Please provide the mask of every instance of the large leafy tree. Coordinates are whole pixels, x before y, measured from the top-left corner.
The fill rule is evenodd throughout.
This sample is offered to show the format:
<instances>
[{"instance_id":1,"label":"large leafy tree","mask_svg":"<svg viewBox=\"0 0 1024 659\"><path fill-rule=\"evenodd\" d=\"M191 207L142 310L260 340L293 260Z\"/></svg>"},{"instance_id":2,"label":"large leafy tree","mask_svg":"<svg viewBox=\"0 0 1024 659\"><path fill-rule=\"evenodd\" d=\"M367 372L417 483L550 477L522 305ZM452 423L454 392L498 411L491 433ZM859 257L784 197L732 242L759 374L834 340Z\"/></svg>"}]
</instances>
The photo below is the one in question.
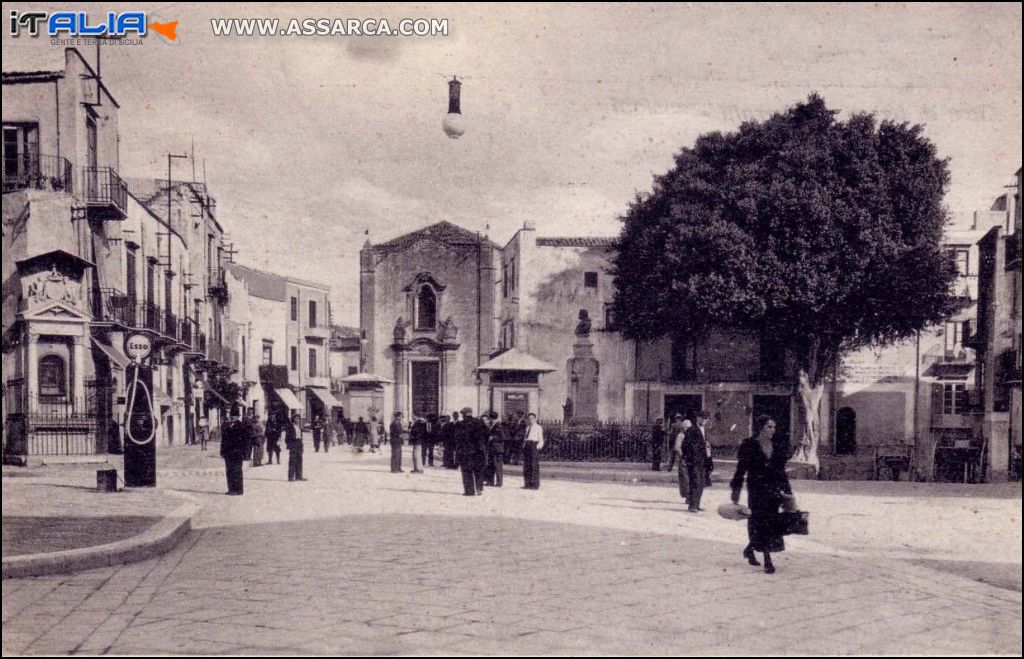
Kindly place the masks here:
<instances>
[{"instance_id":1,"label":"large leafy tree","mask_svg":"<svg viewBox=\"0 0 1024 659\"><path fill-rule=\"evenodd\" d=\"M717 325L754 331L787 353L795 365L795 390L802 407L795 459L817 466L821 401L826 377L844 353L866 346L880 346L911 336L917 331L948 316L952 302L948 294L956 270L940 244L947 217L942 200L949 181L948 167L919 126L876 120L872 114L856 114L842 122L818 95L764 121L743 123L735 133L706 133L676 155L674 168L655 179L653 191L636 197L625 216L613 263L616 314L626 336L640 341L677 333L698 334Z\"/></svg>"}]
</instances>

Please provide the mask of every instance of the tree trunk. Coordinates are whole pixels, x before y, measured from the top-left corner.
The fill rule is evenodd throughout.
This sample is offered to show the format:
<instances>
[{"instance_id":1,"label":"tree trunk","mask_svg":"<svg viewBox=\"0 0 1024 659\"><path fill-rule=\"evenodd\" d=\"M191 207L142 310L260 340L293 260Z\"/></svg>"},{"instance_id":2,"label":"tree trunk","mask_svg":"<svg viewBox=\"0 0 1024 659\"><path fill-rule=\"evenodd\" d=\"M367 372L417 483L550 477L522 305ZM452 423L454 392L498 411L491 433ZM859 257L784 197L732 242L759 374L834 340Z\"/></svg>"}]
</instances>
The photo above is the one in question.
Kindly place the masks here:
<instances>
[{"instance_id":1,"label":"tree trunk","mask_svg":"<svg viewBox=\"0 0 1024 659\"><path fill-rule=\"evenodd\" d=\"M800 413L799 436L792 459L797 462L807 464L813 467L815 474L818 473L820 465L818 453L820 441L820 407L825 389L824 383L815 384L806 369L800 369L798 375L797 391L800 402Z\"/></svg>"}]
</instances>

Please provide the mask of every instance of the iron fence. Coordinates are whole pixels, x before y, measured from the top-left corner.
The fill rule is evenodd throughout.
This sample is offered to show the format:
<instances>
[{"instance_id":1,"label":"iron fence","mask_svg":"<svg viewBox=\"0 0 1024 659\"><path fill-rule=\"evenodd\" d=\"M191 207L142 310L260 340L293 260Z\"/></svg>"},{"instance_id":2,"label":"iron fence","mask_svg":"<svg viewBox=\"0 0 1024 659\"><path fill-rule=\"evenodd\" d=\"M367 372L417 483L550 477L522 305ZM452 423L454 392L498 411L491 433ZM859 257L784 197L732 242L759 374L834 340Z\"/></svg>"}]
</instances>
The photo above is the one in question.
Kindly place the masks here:
<instances>
[{"instance_id":1,"label":"iron fence","mask_svg":"<svg viewBox=\"0 0 1024 659\"><path fill-rule=\"evenodd\" d=\"M28 389L24 379L8 380L5 395L7 410L4 431L4 455L54 456L59 455L89 455L106 451L108 437L114 425L112 410L113 387L109 382L96 380L85 381L83 396L41 396Z\"/></svg>"},{"instance_id":2,"label":"iron fence","mask_svg":"<svg viewBox=\"0 0 1024 659\"><path fill-rule=\"evenodd\" d=\"M601 422L586 424L565 424L559 421L541 421L545 438L545 447L540 453L540 459L547 461L596 461L645 462L649 460L650 442L652 431L652 424Z\"/></svg>"}]
</instances>

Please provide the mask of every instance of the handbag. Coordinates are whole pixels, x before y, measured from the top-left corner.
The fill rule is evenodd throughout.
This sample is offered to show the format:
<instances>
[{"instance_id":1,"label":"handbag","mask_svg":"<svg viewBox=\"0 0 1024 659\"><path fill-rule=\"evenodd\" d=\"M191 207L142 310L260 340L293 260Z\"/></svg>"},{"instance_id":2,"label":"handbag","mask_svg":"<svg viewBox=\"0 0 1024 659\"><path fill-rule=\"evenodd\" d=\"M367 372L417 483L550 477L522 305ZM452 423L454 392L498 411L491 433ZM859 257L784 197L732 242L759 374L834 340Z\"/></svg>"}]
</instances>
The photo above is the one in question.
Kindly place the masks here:
<instances>
[{"instance_id":1,"label":"handbag","mask_svg":"<svg viewBox=\"0 0 1024 659\"><path fill-rule=\"evenodd\" d=\"M809 535L809 513L805 511L800 511L788 512L789 511L780 513L782 524L782 535Z\"/></svg>"}]
</instances>

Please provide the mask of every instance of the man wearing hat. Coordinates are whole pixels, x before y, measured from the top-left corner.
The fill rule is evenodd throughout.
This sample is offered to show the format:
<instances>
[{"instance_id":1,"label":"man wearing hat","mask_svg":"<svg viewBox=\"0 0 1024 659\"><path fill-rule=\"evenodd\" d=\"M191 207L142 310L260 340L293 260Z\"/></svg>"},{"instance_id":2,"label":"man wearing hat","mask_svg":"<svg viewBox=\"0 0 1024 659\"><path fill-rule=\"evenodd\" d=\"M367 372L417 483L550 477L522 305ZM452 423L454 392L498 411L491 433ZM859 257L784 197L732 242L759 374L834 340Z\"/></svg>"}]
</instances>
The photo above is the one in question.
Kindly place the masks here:
<instances>
[{"instance_id":1,"label":"man wearing hat","mask_svg":"<svg viewBox=\"0 0 1024 659\"><path fill-rule=\"evenodd\" d=\"M396 411L392 422L389 427L391 452L391 473L403 473L402 467L403 425L403 415L401 411Z\"/></svg>"},{"instance_id":2,"label":"man wearing hat","mask_svg":"<svg viewBox=\"0 0 1024 659\"><path fill-rule=\"evenodd\" d=\"M251 439L247 428L241 421L241 414L239 408L235 407L231 412L229 421L223 425L221 440L220 453L225 462L227 484L228 488L227 495L243 495L243 462L251 453Z\"/></svg>"},{"instance_id":3,"label":"man wearing hat","mask_svg":"<svg viewBox=\"0 0 1024 659\"><path fill-rule=\"evenodd\" d=\"M482 421L474 417L471 408L466 407L461 410L462 420L459 424L456 436L456 457L461 469L465 496L474 496L483 494L483 479L489 431Z\"/></svg>"}]
</instances>

